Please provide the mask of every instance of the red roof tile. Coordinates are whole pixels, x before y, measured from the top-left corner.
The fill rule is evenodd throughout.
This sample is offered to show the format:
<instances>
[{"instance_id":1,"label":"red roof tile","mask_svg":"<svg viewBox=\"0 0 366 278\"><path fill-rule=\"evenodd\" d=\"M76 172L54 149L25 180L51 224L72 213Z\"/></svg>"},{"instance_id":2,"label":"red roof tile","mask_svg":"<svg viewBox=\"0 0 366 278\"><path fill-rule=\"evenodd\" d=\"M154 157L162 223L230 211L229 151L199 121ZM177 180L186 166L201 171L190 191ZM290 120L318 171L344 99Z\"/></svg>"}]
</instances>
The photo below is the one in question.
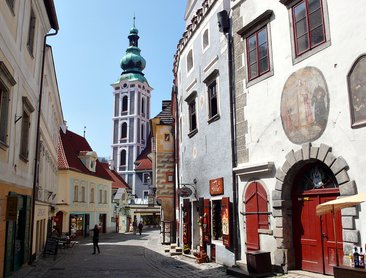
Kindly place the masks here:
<instances>
[{"instance_id":1,"label":"red roof tile","mask_svg":"<svg viewBox=\"0 0 366 278\"><path fill-rule=\"evenodd\" d=\"M150 170L152 170L152 162L150 158L148 156L151 152L151 134L148 136L146 148L143 150L137 158L134 164L136 165L135 167L135 171Z\"/></svg>"},{"instance_id":2,"label":"red roof tile","mask_svg":"<svg viewBox=\"0 0 366 278\"><path fill-rule=\"evenodd\" d=\"M112 179L113 180L112 184L112 188L123 188L130 189L129 185L128 185L125 181L115 170L111 170L109 167L108 163L101 163L102 165L105 169Z\"/></svg>"},{"instance_id":3,"label":"red roof tile","mask_svg":"<svg viewBox=\"0 0 366 278\"><path fill-rule=\"evenodd\" d=\"M109 180L113 180L98 160L96 162L96 171L94 172L90 171L82 162L79 158L80 152L87 151L93 151L85 138L75 133L68 130L67 129L65 134L60 128L60 143L58 147L58 163L59 169L67 169L72 170L86 174Z\"/></svg>"}]
</instances>

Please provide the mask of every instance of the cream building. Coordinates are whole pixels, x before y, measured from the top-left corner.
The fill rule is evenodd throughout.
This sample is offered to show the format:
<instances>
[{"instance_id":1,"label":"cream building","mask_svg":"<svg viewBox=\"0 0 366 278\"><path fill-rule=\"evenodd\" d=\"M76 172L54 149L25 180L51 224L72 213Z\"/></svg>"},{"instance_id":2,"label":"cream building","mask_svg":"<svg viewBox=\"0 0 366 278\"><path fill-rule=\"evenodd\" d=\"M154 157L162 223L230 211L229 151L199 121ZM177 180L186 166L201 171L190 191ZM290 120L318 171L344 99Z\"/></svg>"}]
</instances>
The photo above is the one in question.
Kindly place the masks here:
<instances>
[{"instance_id":1,"label":"cream building","mask_svg":"<svg viewBox=\"0 0 366 278\"><path fill-rule=\"evenodd\" d=\"M51 29L58 30L58 26L53 0L39 1L21 1L7 0L0 2L0 213L1 217L0 224L0 272L7 276L21 268L30 258L30 247L32 243L29 239L31 231L32 196L34 187L37 128L38 108L42 75L41 74L45 36Z\"/></svg>"},{"instance_id":2,"label":"cream building","mask_svg":"<svg viewBox=\"0 0 366 278\"><path fill-rule=\"evenodd\" d=\"M111 219L113 217L111 200L112 184L112 179L103 166L98 160L96 152L93 151L85 138L70 131L64 125L60 132L60 141L58 153L58 165L59 169L58 176L58 192L56 196L57 201L55 223L63 233L75 234L78 236L84 237L89 235L89 231L97 224L101 227L101 232L105 233L115 229L115 225L112 224Z\"/></svg>"},{"instance_id":3,"label":"cream building","mask_svg":"<svg viewBox=\"0 0 366 278\"><path fill-rule=\"evenodd\" d=\"M32 254L38 255L42 253L48 234L51 233L56 201L56 197L58 189L57 174L58 169L57 164L57 150L59 131L60 126L63 124L63 117L54 64L52 49L48 44L46 47L43 81L43 87L39 137L40 135L39 154L39 169L35 194L35 210L33 224L33 246Z\"/></svg>"}]
</instances>

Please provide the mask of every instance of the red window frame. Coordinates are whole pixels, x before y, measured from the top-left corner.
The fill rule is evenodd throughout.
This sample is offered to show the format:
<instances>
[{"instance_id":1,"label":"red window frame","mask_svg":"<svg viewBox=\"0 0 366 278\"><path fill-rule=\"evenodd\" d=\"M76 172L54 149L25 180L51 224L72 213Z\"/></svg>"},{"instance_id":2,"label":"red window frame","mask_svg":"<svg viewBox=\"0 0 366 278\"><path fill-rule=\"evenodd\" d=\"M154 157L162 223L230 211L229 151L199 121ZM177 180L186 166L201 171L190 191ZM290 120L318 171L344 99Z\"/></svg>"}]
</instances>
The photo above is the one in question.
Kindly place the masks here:
<instances>
[{"instance_id":1,"label":"red window frame","mask_svg":"<svg viewBox=\"0 0 366 278\"><path fill-rule=\"evenodd\" d=\"M326 36L324 18L324 13L322 0L318 0L320 5L319 4L319 8L309 13L309 0L302 0L292 7L293 30L295 46L296 56L299 56L306 52L307 52L322 44L326 42ZM321 24L322 30L323 40L317 43L313 43L311 39L311 34L313 30L318 29L316 28L320 26L319 25L314 28L311 31L310 24L310 15L313 14L318 11L319 10L320 10L321 18ZM305 3L305 14L306 28L305 33L298 37L297 31L296 24L304 18L296 19L295 13L295 9L301 5ZM299 43L299 38L305 36L307 36L308 44L307 42L308 45L306 49L302 51L299 50L298 41Z\"/></svg>"},{"instance_id":2,"label":"red window frame","mask_svg":"<svg viewBox=\"0 0 366 278\"><path fill-rule=\"evenodd\" d=\"M269 47L268 40L268 29L266 25L250 35L246 38L246 44L247 62L248 76L248 80L250 81L270 71ZM267 51L265 56L261 58L259 58L258 34L265 29L266 35L266 47ZM265 57L267 60L267 68L263 70L260 66L260 60L263 60ZM254 76L251 75L251 65L253 65L256 63L257 65L257 74ZM255 48L251 51L249 44L250 39L255 37ZM255 61L251 61L250 54L253 51L257 52L256 53Z\"/></svg>"}]
</instances>

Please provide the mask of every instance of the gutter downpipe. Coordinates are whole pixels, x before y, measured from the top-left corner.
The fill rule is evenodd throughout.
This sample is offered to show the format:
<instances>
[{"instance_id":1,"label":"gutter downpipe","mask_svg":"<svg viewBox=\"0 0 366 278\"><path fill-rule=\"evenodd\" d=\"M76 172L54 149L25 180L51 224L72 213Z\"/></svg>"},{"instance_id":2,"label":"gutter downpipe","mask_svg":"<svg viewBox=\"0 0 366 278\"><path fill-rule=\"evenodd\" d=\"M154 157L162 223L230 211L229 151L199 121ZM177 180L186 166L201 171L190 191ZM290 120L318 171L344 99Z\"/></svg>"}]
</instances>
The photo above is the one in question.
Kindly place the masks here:
<instances>
[{"instance_id":1,"label":"gutter downpipe","mask_svg":"<svg viewBox=\"0 0 366 278\"><path fill-rule=\"evenodd\" d=\"M232 25L229 17L230 25L229 31L226 33L228 44L228 56L229 78L230 104L230 115L231 135L232 165L232 169L236 168L237 162L237 157L236 134L236 109L235 94L233 68L233 60ZM238 235L240 235L239 231L238 218L238 195L237 191L238 186L238 182L236 177L236 173L232 170L233 202L233 221L234 225L233 230L233 245L234 251L235 261L238 260Z\"/></svg>"},{"instance_id":2,"label":"gutter downpipe","mask_svg":"<svg viewBox=\"0 0 366 278\"><path fill-rule=\"evenodd\" d=\"M174 241L179 247L179 231L178 233L178 237L177 236L177 217L176 213L177 211L177 207L179 210L180 206L180 198L178 198L178 207L177 204L177 189L179 189L179 164L177 167L177 165L179 161L179 151L178 153L179 147L179 133L178 106L177 102L178 98L177 97L178 89L176 85L174 83L173 88L173 96L174 100L175 118L174 122L175 130L174 135L175 133L174 148L174 165L176 173L175 172L174 179L174 207L173 205L174 211L173 215L174 221L173 225L174 235Z\"/></svg>"},{"instance_id":3,"label":"gutter downpipe","mask_svg":"<svg viewBox=\"0 0 366 278\"><path fill-rule=\"evenodd\" d=\"M30 247L29 264L32 264L34 261L32 252L33 246L34 225L35 211L36 191L37 183L37 179L39 172L39 152L40 130L41 108L42 103L43 87L45 61L47 41L47 37L54 36L58 34L58 27L54 33L49 33L44 36L43 49L42 59L40 87L38 106L37 125L36 137L35 156L35 162L33 182L32 203L31 228L30 239Z\"/></svg>"}]
</instances>

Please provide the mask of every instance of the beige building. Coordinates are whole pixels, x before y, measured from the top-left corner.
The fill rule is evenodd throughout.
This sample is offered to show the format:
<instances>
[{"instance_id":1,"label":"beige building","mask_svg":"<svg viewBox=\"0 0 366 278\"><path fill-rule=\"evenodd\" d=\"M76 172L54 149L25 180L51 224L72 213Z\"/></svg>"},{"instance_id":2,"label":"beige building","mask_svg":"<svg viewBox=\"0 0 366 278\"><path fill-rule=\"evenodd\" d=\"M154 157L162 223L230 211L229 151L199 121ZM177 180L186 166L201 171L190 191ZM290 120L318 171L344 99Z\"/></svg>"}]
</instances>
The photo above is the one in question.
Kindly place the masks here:
<instances>
[{"instance_id":1,"label":"beige building","mask_svg":"<svg viewBox=\"0 0 366 278\"><path fill-rule=\"evenodd\" d=\"M98 159L96 152L93 151L84 137L70 131L64 126L60 131L60 141L58 153L58 165L59 169L58 176L58 192L56 196L56 216L54 220L59 230L65 233L73 234L74 233L78 236L88 236L90 230L95 224L99 225L103 233L114 230L116 226L111 223L112 213L111 195L112 189L112 179Z\"/></svg>"},{"instance_id":2,"label":"beige building","mask_svg":"<svg viewBox=\"0 0 366 278\"><path fill-rule=\"evenodd\" d=\"M63 121L63 117L53 58L51 46L46 46L43 80L42 101L41 107L40 128L39 132L40 140L38 153L39 155L39 167L35 195L35 210L33 224L33 235L32 254L38 255L42 253L48 235L51 231L52 221L54 214L58 184L57 179L57 149L59 129Z\"/></svg>"},{"instance_id":3,"label":"beige building","mask_svg":"<svg viewBox=\"0 0 366 278\"><path fill-rule=\"evenodd\" d=\"M17 1L7 0L0 2L0 209L1 218L0 223L0 272L7 276L21 268L30 258L30 239L31 227L32 199L35 176L35 163L38 111L42 73L43 51L45 47L45 36L51 28L57 30L58 26L53 0L39 1Z\"/></svg>"},{"instance_id":4,"label":"beige building","mask_svg":"<svg viewBox=\"0 0 366 278\"><path fill-rule=\"evenodd\" d=\"M174 212L175 209L174 204L174 141L172 133L172 129L173 119L171 113L171 101L163 101L162 110L157 116L150 120L152 135L152 151L153 179L153 183L155 191L156 202L161 206L161 218L162 242L165 243L175 242L175 231L174 222L175 217Z\"/></svg>"}]
</instances>

